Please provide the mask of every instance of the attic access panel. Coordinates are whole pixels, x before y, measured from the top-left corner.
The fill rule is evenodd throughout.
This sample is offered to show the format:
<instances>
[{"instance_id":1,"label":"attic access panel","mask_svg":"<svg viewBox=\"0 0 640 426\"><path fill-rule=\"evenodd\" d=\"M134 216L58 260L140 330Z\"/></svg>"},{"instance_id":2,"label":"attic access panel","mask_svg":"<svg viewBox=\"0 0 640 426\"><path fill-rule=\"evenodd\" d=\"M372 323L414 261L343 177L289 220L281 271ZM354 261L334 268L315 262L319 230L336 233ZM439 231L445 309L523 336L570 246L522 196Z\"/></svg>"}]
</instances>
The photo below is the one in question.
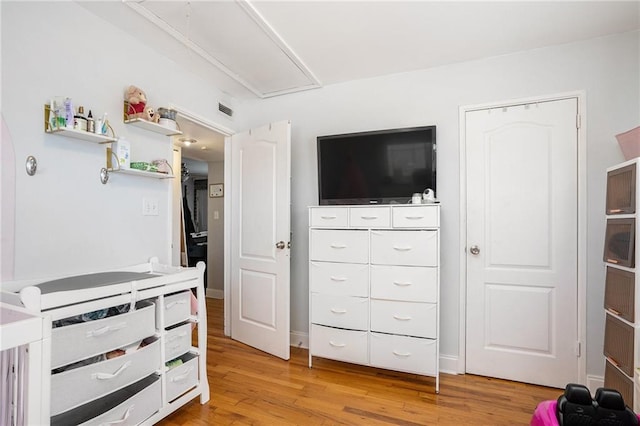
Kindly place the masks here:
<instances>
[{"instance_id":1,"label":"attic access panel","mask_svg":"<svg viewBox=\"0 0 640 426\"><path fill-rule=\"evenodd\" d=\"M131 7L209 62L218 67L260 97L267 97L285 93L319 87L319 83L312 73L252 6L245 2L168 2L145 1L137 3L126 3Z\"/></svg>"}]
</instances>

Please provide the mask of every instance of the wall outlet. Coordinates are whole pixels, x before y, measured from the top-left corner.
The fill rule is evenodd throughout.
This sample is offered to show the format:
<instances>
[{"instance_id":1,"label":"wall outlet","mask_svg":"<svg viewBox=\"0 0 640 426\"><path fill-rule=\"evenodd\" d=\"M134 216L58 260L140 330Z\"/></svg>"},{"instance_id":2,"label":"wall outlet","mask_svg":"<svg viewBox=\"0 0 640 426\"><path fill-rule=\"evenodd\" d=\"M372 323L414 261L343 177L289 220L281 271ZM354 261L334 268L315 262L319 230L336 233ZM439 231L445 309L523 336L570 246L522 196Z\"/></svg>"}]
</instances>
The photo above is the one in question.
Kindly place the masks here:
<instances>
[{"instance_id":1,"label":"wall outlet","mask_svg":"<svg viewBox=\"0 0 640 426\"><path fill-rule=\"evenodd\" d=\"M158 200L157 199L149 198L143 198L142 209L142 215L145 216L158 216L159 214Z\"/></svg>"}]
</instances>

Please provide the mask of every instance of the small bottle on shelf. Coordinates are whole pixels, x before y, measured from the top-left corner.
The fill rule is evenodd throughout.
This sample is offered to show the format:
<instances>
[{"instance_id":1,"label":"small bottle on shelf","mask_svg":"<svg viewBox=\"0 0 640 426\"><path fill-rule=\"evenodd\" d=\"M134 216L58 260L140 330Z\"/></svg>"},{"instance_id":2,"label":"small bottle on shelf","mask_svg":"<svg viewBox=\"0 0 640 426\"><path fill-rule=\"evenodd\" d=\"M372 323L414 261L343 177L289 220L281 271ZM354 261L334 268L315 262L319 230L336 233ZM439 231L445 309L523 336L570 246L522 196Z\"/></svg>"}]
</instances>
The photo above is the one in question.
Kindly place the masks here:
<instances>
[{"instance_id":1,"label":"small bottle on shelf","mask_svg":"<svg viewBox=\"0 0 640 426\"><path fill-rule=\"evenodd\" d=\"M84 107L79 105L77 115L74 115L74 128L78 130L88 131L87 130L87 119L84 115Z\"/></svg>"},{"instance_id":2,"label":"small bottle on shelf","mask_svg":"<svg viewBox=\"0 0 640 426\"><path fill-rule=\"evenodd\" d=\"M92 114L91 110L90 109L87 118L87 126L86 130L89 132L94 133L95 131L95 123Z\"/></svg>"}]
</instances>

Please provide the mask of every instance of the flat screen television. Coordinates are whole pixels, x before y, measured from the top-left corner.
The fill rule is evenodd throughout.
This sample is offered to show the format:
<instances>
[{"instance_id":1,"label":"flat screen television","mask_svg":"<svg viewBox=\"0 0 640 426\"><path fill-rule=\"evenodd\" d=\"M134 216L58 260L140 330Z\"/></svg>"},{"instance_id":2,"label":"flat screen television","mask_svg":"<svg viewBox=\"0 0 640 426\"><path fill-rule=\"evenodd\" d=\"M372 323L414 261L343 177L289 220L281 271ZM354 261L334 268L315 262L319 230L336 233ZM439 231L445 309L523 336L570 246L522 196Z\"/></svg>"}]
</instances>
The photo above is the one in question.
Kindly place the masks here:
<instances>
[{"instance_id":1,"label":"flat screen television","mask_svg":"<svg viewBox=\"0 0 640 426\"><path fill-rule=\"evenodd\" d=\"M384 204L405 203L409 201L413 193L421 193L429 187L436 192L436 126L431 126L385 130L317 137L319 205L354 204Z\"/></svg>"}]
</instances>

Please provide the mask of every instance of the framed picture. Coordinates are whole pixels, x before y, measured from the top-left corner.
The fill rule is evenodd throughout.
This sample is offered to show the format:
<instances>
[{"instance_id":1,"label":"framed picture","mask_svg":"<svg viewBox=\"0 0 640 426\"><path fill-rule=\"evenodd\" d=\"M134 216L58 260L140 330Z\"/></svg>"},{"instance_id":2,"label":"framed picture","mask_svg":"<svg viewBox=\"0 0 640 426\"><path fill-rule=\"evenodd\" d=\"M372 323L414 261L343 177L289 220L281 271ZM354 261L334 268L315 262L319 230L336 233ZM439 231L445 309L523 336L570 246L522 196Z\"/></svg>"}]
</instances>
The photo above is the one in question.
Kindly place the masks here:
<instances>
[{"instance_id":1,"label":"framed picture","mask_svg":"<svg viewBox=\"0 0 640 426\"><path fill-rule=\"evenodd\" d=\"M224 187L223 183L218 183L214 184L210 184L209 187L209 197L212 198L219 197L223 197L224 195Z\"/></svg>"}]
</instances>

